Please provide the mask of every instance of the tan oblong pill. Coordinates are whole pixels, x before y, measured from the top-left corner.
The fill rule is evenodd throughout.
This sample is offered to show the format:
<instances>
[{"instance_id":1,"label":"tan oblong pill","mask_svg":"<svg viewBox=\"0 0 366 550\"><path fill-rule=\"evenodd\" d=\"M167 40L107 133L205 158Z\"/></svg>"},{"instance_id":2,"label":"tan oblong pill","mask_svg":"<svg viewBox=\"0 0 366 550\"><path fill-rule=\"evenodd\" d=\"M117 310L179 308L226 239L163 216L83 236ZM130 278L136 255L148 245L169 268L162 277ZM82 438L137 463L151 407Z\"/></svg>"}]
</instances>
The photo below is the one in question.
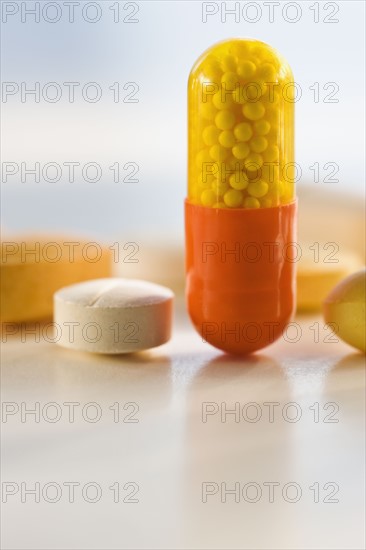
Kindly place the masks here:
<instances>
[{"instance_id":1,"label":"tan oblong pill","mask_svg":"<svg viewBox=\"0 0 366 550\"><path fill-rule=\"evenodd\" d=\"M55 329L58 333L56 339L59 345L73 349L99 353L116 354L145 350L164 344L170 339L171 333L174 294L170 289L149 282L134 279L112 278L107 278L88 281L63 288L56 292L54 296L54 315Z\"/></svg>"}]
</instances>

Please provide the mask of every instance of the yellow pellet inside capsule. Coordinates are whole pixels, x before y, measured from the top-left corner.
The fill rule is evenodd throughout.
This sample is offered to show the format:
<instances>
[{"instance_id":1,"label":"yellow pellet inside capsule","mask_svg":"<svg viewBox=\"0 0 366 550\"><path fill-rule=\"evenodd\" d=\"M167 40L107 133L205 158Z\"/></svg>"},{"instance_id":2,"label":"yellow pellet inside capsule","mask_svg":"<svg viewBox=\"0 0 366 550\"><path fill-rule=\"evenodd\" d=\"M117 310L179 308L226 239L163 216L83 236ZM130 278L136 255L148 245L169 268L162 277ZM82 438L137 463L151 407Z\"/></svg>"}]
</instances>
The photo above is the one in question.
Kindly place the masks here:
<instances>
[{"instance_id":1,"label":"yellow pellet inside capsule","mask_svg":"<svg viewBox=\"0 0 366 550\"><path fill-rule=\"evenodd\" d=\"M290 203L295 199L294 178L294 84L292 72L286 61L271 47L257 40L236 39L217 44L204 53L190 73L188 92L189 134L188 199L195 204L216 208L268 208Z\"/></svg>"}]
</instances>

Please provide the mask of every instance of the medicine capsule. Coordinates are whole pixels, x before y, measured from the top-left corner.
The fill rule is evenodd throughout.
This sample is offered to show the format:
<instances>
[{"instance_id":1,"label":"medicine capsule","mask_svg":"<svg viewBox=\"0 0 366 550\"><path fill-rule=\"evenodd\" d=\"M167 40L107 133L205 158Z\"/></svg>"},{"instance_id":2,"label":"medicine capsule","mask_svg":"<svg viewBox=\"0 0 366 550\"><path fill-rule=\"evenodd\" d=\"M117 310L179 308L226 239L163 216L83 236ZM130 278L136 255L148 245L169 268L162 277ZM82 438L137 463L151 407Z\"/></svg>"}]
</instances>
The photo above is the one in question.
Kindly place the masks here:
<instances>
[{"instance_id":1,"label":"medicine capsule","mask_svg":"<svg viewBox=\"0 0 366 550\"><path fill-rule=\"evenodd\" d=\"M295 265L298 253L295 238L296 199L294 181L294 79L289 65L275 49L259 41L247 39L234 39L221 42L213 46L200 57L190 73L188 85L188 196L185 203L187 299L188 310L193 323L204 340L229 353L245 354L265 347L281 336L294 311L295 303Z\"/></svg>"}]
</instances>

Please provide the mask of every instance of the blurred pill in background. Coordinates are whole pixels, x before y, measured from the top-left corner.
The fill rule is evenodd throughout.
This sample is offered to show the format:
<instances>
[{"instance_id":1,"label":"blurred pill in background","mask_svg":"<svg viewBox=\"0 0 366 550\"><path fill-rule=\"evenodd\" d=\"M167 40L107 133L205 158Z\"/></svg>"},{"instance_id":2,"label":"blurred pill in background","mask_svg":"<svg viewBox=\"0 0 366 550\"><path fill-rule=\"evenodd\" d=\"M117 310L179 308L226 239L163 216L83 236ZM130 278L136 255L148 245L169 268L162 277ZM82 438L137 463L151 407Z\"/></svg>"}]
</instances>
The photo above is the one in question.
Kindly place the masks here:
<instances>
[{"instance_id":1,"label":"blurred pill in background","mask_svg":"<svg viewBox=\"0 0 366 550\"><path fill-rule=\"evenodd\" d=\"M360 258L356 253L339 250L333 245L327 245L325 250L320 243L308 242L301 242L301 257L298 262L297 267L297 312L310 312L319 310L324 299L331 289L341 280L358 269L362 266L362 262Z\"/></svg>"},{"instance_id":2,"label":"blurred pill in background","mask_svg":"<svg viewBox=\"0 0 366 550\"><path fill-rule=\"evenodd\" d=\"M97 242L75 237L43 234L13 238L8 235L1 240L0 285L1 308L0 315L1 322L26 322L47 319L52 317L53 307L53 295L59 288L92 278L107 277L111 275L111 251Z\"/></svg>"},{"instance_id":3,"label":"blurred pill in background","mask_svg":"<svg viewBox=\"0 0 366 550\"><path fill-rule=\"evenodd\" d=\"M185 285L183 240L172 235L156 234L152 231L150 235L144 234L118 240L105 246L72 237L49 235L18 237L3 236L1 247L1 312L1 321L24 322L50 318L52 314L52 297L54 292L64 286L90 279L114 276L147 280L171 288L178 296L183 295ZM323 300L335 285L346 276L363 266L365 262L365 222L363 201L358 198L317 186L304 184L298 187L299 202L298 241L301 251L301 257L297 263L297 312L320 312ZM74 261L69 260L73 253Z\"/></svg>"},{"instance_id":4,"label":"blurred pill in background","mask_svg":"<svg viewBox=\"0 0 366 550\"><path fill-rule=\"evenodd\" d=\"M185 285L184 258L184 254L183 241L162 235L153 238L149 235L141 235L133 241L129 240L120 241L118 249L118 262L115 252L118 248L114 247L113 253L114 261L113 267L115 276L148 280L154 283L169 287L177 294L183 294Z\"/></svg>"},{"instance_id":5,"label":"blurred pill in background","mask_svg":"<svg viewBox=\"0 0 366 550\"><path fill-rule=\"evenodd\" d=\"M333 288L324 301L323 306L324 319L336 335L347 343L361 351L366 352L366 270L362 269L344 279Z\"/></svg>"},{"instance_id":6,"label":"blurred pill in background","mask_svg":"<svg viewBox=\"0 0 366 550\"><path fill-rule=\"evenodd\" d=\"M320 311L324 299L334 286L345 277L365 265L365 215L363 201L356 197L341 193L335 193L323 184L324 187L307 184L298 187L299 202L298 235L298 241L301 248L301 257L297 264L297 312Z\"/></svg>"},{"instance_id":7,"label":"blurred pill in background","mask_svg":"<svg viewBox=\"0 0 366 550\"><path fill-rule=\"evenodd\" d=\"M365 223L363 202L355 197L340 193L330 192L326 187L304 184L298 187L299 202L298 241L301 252L297 265L297 312L320 312L323 300L333 287L346 276L363 266L365 262ZM114 263L114 272L116 276L147 279L153 282L170 287L178 294L183 294L185 285L184 272L184 252L183 241L162 235L156 237L141 235L132 242L120 241L118 261Z\"/></svg>"}]
</instances>

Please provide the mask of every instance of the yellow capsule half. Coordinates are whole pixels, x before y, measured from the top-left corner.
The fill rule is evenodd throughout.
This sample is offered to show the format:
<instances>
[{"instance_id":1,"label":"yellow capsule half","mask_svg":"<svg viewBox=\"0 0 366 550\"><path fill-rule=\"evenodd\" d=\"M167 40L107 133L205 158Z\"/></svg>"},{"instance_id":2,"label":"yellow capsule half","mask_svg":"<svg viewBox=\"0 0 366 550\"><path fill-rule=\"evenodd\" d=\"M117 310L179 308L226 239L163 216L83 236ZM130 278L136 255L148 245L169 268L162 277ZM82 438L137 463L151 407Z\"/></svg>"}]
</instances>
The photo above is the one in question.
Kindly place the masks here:
<instances>
[{"instance_id":1,"label":"yellow capsule half","mask_svg":"<svg viewBox=\"0 0 366 550\"><path fill-rule=\"evenodd\" d=\"M294 122L295 85L291 69L286 61L275 49L260 41L248 39L232 39L214 45L200 57L190 73L188 87L188 198L193 204L217 208L268 208L291 203L295 199Z\"/></svg>"}]
</instances>

